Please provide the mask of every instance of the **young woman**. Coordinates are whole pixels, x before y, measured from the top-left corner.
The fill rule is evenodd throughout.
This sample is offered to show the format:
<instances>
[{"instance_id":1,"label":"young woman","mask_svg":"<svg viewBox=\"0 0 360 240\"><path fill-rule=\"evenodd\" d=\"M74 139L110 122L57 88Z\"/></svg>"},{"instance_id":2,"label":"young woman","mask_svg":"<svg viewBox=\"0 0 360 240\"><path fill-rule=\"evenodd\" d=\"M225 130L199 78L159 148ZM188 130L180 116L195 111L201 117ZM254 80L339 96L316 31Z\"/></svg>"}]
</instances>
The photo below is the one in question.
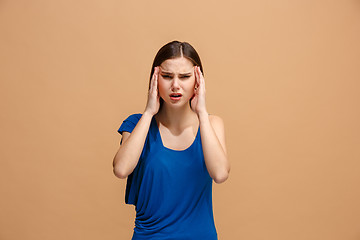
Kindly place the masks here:
<instances>
[{"instance_id":1,"label":"young woman","mask_svg":"<svg viewBox=\"0 0 360 240\"><path fill-rule=\"evenodd\" d=\"M123 121L118 131L122 136L119 149L114 158L113 163L114 174L120 178L127 178L125 203L135 205L136 213L135 226L132 239L137 240L213 240L217 239L217 232L214 223L212 201L212 182L221 183L228 178L230 166L227 156L223 121L220 117L208 114L205 102L205 82L202 72L202 64L196 51L189 43L174 41L163 46L158 52L154 60L151 72L147 103L143 113L133 114Z\"/></svg>"}]
</instances>

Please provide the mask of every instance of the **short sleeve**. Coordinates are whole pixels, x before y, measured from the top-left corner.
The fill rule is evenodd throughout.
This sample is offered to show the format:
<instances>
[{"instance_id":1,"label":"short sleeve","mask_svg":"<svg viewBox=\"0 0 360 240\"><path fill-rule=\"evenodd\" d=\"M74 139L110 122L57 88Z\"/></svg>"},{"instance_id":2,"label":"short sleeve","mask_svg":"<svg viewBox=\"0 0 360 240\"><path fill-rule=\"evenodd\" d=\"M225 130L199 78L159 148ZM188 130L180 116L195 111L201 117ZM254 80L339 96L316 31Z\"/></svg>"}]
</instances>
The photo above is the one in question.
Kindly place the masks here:
<instances>
[{"instance_id":1,"label":"short sleeve","mask_svg":"<svg viewBox=\"0 0 360 240\"><path fill-rule=\"evenodd\" d=\"M118 128L118 133L122 135L123 132L126 131L131 133L137 124L140 119L142 115L141 113L136 113L131 115L123 121L119 129Z\"/></svg>"},{"instance_id":2,"label":"short sleeve","mask_svg":"<svg viewBox=\"0 0 360 240\"><path fill-rule=\"evenodd\" d=\"M137 186L138 187L139 183L137 181L137 177L139 174L139 162L131 174L127 177L127 181L125 195L125 203L130 204L134 204L135 202L136 194L135 190ZM118 128L118 133L122 134L125 130L126 131L131 133L135 127L142 116L142 114L141 113L137 113L129 116L123 121L119 129ZM122 142L122 138L120 143L121 144ZM147 140L145 143L146 144Z\"/></svg>"}]
</instances>

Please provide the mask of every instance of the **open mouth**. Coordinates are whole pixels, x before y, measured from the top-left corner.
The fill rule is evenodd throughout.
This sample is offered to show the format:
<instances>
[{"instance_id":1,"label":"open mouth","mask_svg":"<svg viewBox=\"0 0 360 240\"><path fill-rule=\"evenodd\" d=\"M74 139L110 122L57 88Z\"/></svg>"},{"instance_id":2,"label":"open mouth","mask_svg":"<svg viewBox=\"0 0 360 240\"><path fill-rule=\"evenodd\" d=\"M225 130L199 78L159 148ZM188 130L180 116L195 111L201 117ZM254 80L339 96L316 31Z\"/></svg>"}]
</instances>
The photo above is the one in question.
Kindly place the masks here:
<instances>
[{"instance_id":1,"label":"open mouth","mask_svg":"<svg viewBox=\"0 0 360 240\"><path fill-rule=\"evenodd\" d=\"M173 100L180 100L180 99L182 96L182 94L178 93L172 93L174 94L170 94L170 98Z\"/></svg>"}]
</instances>

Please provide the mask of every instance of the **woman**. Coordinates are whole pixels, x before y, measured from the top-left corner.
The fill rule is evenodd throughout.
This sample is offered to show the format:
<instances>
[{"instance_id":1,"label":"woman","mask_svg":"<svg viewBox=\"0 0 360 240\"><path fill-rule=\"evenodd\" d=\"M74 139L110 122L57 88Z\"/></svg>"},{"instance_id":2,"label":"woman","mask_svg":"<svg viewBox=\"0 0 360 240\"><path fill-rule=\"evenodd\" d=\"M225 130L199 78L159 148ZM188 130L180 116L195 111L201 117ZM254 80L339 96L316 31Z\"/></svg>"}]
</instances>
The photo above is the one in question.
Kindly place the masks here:
<instances>
[{"instance_id":1,"label":"woman","mask_svg":"<svg viewBox=\"0 0 360 240\"><path fill-rule=\"evenodd\" d=\"M118 131L122 136L119 149L113 160L114 174L120 178L127 178L125 203L135 205L136 215L133 240L147 239L168 240L202 239L211 240L218 239L213 217L212 198L212 179L217 183L222 183L228 178L230 167L226 152L223 120L220 117L208 114L205 103L205 85L200 58L195 50L189 43L174 41L163 46L158 52L154 60L150 77L149 89L147 103L143 114L133 114L124 120Z\"/></svg>"}]
</instances>

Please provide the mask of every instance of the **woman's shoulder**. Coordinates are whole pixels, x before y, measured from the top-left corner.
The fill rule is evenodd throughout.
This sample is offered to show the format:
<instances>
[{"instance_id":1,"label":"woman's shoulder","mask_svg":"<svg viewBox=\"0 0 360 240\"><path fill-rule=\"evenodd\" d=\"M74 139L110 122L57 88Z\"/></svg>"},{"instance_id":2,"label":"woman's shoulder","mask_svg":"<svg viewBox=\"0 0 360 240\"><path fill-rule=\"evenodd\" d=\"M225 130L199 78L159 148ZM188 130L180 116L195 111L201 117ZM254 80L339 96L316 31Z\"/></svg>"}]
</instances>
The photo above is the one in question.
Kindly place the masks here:
<instances>
[{"instance_id":1,"label":"woman's shoulder","mask_svg":"<svg viewBox=\"0 0 360 240\"><path fill-rule=\"evenodd\" d=\"M210 114L209 112L209 118L210 122L219 123L223 123L223 119L219 116L214 114Z\"/></svg>"},{"instance_id":2,"label":"woman's shoulder","mask_svg":"<svg viewBox=\"0 0 360 240\"><path fill-rule=\"evenodd\" d=\"M142 116L142 113L132 113L134 114L130 114L126 119L127 120L132 120L137 122Z\"/></svg>"},{"instance_id":3,"label":"woman's shoulder","mask_svg":"<svg viewBox=\"0 0 360 240\"><path fill-rule=\"evenodd\" d=\"M212 126L216 132L221 132L219 131L223 132L224 130L224 122L222 118L220 116L212 114L209 114L209 120Z\"/></svg>"},{"instance_id":4,"label":"woman's shoulder","mask_svg":"<svg viewBox=\"0 0 360 240\"><path fill-rule=\"evenodd\" d=\"M131 132L137 124L140 119L142 115L141 113L132 113L134 114L130 114L126 119L124 119L119 129L118 130L119 133L122 134L122 132L127 131L127 132Z\"/></svg>"},{"instance_id":5,"label":"woman's shoulder","mask_svg":"<svg viewBox=\"0 0 360 240\"><path fill-rule=\"evenodd\" d=\"M121 129L125 126L130 126L135 127L135 126L139 121L142 115L142 113L135 113L128 115L123 121L123 123L121 125L120 129Z\"/></svg>"}]
</instances>

